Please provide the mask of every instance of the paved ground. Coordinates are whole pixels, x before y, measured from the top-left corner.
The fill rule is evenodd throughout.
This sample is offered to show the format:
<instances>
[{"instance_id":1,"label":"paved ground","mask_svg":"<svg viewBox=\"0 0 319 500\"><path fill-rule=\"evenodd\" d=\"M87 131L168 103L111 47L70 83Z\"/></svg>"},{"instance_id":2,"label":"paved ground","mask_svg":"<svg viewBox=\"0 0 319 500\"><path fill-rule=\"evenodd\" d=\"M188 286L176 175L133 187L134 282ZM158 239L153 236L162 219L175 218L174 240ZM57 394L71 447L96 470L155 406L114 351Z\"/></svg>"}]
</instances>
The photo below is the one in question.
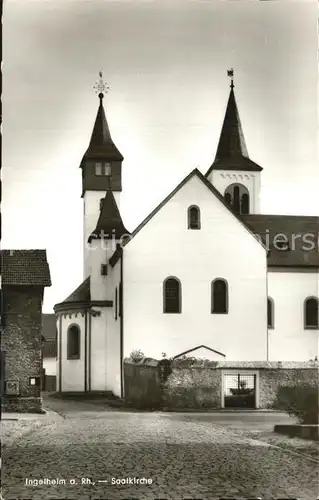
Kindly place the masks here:
<instances>
[{"instance_id":1,"label":"paved ground","mask_svg":"<svg viewBox=\"0 0 319 500\"><path fill-rule=\"evenodd\" d=\"M267 428L285 417L274 414L245 414L245 416L225 414L140 413L112 411L103 411L100 406L87 402L76 403L63 401L54 404L62 416L51 414L38 422L34 420L31 427L10 441L10 435L4 439L2 484L4 500L28 499L32 500L75 499L115 500L124 499L153 500L157 498L175 500L184 499L253 498L261 497L268 500L278 498L299 498L303 500L315 500L318 495L318 465L315 461L269 446L265 443L238 435L236 419L245 426L245 418L251 420L250 424ZM54 479L64 479L67 484L53 485L26 486L26 480ZM111 484L117 481L135 480L150 479L153 484ZM3 426L28 424L24 422L5 422ZM228 419L227 428L222 418ZM233 429L228 428L230 419Z\"/></svg>"}]
</instances>

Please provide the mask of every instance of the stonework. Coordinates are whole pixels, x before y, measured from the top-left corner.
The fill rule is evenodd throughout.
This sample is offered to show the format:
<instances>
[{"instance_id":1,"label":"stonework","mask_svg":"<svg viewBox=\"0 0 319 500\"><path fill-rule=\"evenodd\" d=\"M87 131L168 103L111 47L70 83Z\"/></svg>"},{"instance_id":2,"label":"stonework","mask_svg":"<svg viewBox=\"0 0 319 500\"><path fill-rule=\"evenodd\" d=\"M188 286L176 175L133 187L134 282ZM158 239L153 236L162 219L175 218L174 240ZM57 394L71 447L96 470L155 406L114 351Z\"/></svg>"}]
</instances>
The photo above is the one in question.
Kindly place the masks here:
<instances>
[{"instance_id":1,"label":"stonework","mask_svg":"<svg viewBox=\"0 0 319 500\"><path fill-rule=\"evenodd\" d=\"M169 376L165 386L165 395L164 402L167 407L178 408L220 408L221 404L221 397L220 393L221 389L222 377L220 370L197 368L181 368L179 369L173 369L173 373Z\"/></svg>"},{"instance_id":2,"label":"stonework","mask_svg":"<svg viewBox=\"0 0 319 500\"><path fill-rule=\"evenodd\" d=\"M194 412L185 416L177 413L105 411L105 406L50 398L50 408L61 413L64 417L53 416L40 420L40 425L32 421L32 425L21 430L21 422L5 422L1 434L4 447L2 451L3 460L2 491L5 499L18 499L47 500L58 499L87 500L92 499L125 500L164 499L168 500L195 499L209 500L224 499L289 499L316 500L318 493L318 468L314 458L291 452L286 444L279 448L260 441L261 431L252 437L248 430L252 424L259 429L269 428L277 420L271 415L261 415L237 420L238 426L230 428L228 415L218 414L199 415ZM152 478L152 484L112 484L111 478L133 478ZM65 478L66 484L52 484L25 485L28 477L34 479L49 478ZM92 483L81 484L81 476L92 479ZM69 484L70 478L75 478L78 485ZM105 479L109 482L99 483L96 479Z\"/></svg>"},{"instance_id":3,"label":"stonework","mask_svg":"<svg viewBox=\"0 0 319 500\"><path fill-rule=\"evenodd\" d=\"M3 401L3 409L12 412L42 412L40 379L42 366L41 347L41 318L43 287L37 286L3 286L4 300L4 309L5 327L2 336L2 349L5 353L5 383L7 388L9 382L18 382L18 395L5 395ZM30 385L30 378L35 378L35 385Z\"/></svg>"},{"instance_id":4,"label":"stonework","mask_svg":"<svg viewBox=\"0 0 319 500\"><path fill-rule=\"evenodd\" d=\"M236 375L252 373L256 374L256 408L268 409L272 407L279 386L294 386L300 384L318 386L319 380L318 363L283 363L281 367L278 363L264 362L254 362L230 363L196 359L183 360L177 359L171 362L167 360L171 368L165 380L161 382L160 371L160 362L153 359L146 359L136 362L126 359L124 365L125 399L136 407L179 409L177 408L206 409L223 408L223 393L224 389L223 378L226 372Z\"/></svg>"},{"instance_id":5,"label":"stonework","mask_svg":"<svg viewBox=\"0 0 319 500\"><path fill-rule=\"evenodd\" d=\"M318 368L315 367L311 368L295 367L288 368L268 369L260 370L259 374L260 394L260 406L264 408L270 407L274 400L277 389L280 386L287 386L292 387L305 384L317 387L319 386Z\"/></svg>"}]
</instances>

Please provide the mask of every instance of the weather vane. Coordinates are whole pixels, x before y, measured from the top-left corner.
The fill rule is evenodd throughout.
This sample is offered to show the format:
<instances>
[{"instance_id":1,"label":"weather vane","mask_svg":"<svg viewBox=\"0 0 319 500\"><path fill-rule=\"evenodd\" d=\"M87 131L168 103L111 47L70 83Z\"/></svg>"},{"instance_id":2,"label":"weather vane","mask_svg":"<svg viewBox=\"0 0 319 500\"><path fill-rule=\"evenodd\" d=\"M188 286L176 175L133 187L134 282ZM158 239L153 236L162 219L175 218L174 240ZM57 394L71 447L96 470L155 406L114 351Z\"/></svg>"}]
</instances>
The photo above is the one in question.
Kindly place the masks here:
<instances>
[{"instance_id":1,"label":"weather vane","mask_svg":"<svg viewBox=\"0 0 319 500\"><path fill-rule=\"evenodd\" d=\"M103 75L101 70L99 73L99 81L94 84L93 88L100 98L102 98L104 97L104 93L107 93L109 89L109 87L103 79Z\"/></svg>"},{"instance_id":2,"label":"weather vane","mask_svg":"<svg viewBox=\"0 0 319 500\"><path fill-rule=\"evenodd\" d=\"M233 80L234 78L234 69L232 68L229 70L227 70L227 77L228 75L231 79L231 88L235 87L234 86Z\"/></svg>"}]
</instances>

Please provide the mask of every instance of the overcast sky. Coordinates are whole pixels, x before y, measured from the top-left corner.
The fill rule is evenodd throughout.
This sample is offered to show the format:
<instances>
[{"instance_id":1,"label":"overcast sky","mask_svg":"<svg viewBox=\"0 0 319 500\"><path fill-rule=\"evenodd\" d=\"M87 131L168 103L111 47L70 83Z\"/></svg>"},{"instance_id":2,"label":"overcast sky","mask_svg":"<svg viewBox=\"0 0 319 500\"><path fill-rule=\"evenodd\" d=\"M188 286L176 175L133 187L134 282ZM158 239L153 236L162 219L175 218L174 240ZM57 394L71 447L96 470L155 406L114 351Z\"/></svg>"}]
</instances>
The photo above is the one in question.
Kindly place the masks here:
<instances>
[{"instance_id":1,"label":"overcast sky","mask_svg":"<svg viewBox=\"0 0 319 500\"><path fill-rule=\"evenodd\" d=\"M253 1L170 1L44 0L6 0L4 7L3 124L3 248L47 248L53 284L45 293L44 312L51 312L54 304L63 300L82 280L82 213L80 160L88 144L99 101L92 88L101 68L111 89L105 100L106 112L114 141L124 156L123 173L122 215L127 228L131 230L196 166L205 174L214 158L229 91L228 68L235 69L235 92L250 158L262 166L262 212L318 215L317 112L317 1L292 2L288 1L263 2Z\"/></svg>"}]
</instances>

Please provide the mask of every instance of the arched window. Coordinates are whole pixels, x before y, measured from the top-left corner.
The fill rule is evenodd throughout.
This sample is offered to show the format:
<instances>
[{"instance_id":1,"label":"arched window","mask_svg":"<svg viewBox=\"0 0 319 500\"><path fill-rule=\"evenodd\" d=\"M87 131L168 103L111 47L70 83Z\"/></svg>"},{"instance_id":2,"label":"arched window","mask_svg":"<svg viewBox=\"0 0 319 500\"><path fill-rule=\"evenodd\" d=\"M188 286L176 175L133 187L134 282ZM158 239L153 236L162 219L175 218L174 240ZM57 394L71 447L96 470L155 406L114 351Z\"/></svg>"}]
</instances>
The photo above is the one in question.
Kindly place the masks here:
<instances>
[{"instance_id":1,"label":"arched window","mask_svg":"<svg viewBox=\"0 0 319 500\"><path fill-rule=\"evenodd\" d=\"M268 329L273 329L274 327L274 302L272 298L268 297L267 302L267 317Z\"/></svg>"},{"instance_id":2,"label":"arched window","mask_svg":"<svg viewBox=\"0 0 319 500\"><path fill-rule=\"evenodd\" d=\"M212 302L211 307L211 312L219 314L228 314L228 285L224 279L220 279L220 278L213 281L211 285L211 298Z\"/></svg>"},{"instance_id":3,"label":"arched window","mask_svg":"<svg viewBox=\"0 0 319 500\"><path fill-rule=\"evenodd\" d=\"M250 199L249 192L246 186L239 183L235 183L228 186L225 191L224 194L225 201L229 204L234 212L238 214L249 214L250 210Z\"/></svg>"},{"instance_id":4,"label":"arched window","mask_svg":"<svg viewBox=\"0 0 319 500\"><path fill-rule=\"evenodd\" d=\"M304 307L304 328L307 329L318 329L319 327L319 302L318 298L312 297L310 297L305 300Z\"/></svg>"},{"instance_id":5,"label":"arched window","mask_svg":"<svg viewBox=\"0 0 319 500\"><path fill-rule=\"evenodd\" d=\"M181 313L181 284L178 279L173 277L169 277L164 281L163 286L163 299L164 313Z\"/></svg>"},{"instance_id":6,"label":"arched window","mask_svg":"<svg viewBox=\"0 0 319 500\"><path fill-rule=\"evenodd\" d=\"M188 209L188 229L200 229L200 211L199 207L195 206L190 206Z\"/></svg>"},{"instance_id":7,"label":"arched window","mask_svg":"<svg viewBox=\"0 0 319 500\"><path fill-rule=\"evenodd\" d=\"M79 326L74 324L69 327L67 333L67 359L80 359L80 330Z\"/></svg>"}]
</instances>

